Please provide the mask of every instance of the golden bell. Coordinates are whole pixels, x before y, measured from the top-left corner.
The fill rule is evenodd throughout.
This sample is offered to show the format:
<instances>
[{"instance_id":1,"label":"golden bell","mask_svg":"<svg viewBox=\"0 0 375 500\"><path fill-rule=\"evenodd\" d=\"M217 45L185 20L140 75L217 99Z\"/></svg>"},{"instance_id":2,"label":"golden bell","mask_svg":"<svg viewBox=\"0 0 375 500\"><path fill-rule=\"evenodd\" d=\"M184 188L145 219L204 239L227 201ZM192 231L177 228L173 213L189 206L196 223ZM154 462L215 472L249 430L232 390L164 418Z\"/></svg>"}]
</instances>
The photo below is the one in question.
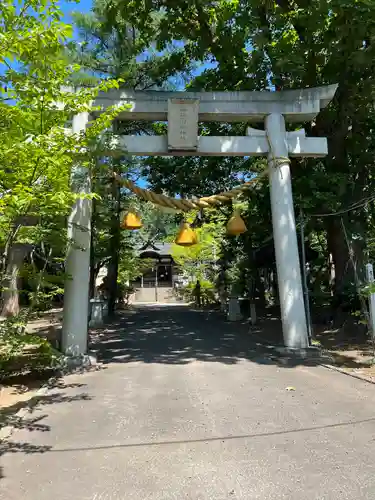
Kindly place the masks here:
<instances>
[{"instance_id":1,"label":"golden bell","mask_svg":"<svg viewBox=\"0 0 375 500\"><path fill-rule=\"evenodd\" d=\"M233 215L231 217L228 222L226 227L228 236L229 235L239 235L244 233L248 230L247 229L246 225L239 212L238 211L234 211Z\"/></svg>"},{"instance_id":2,"label":"golden bell","mask_svg":"<svg viewBox=\"0 0 375 500\"><path fill-rule=\"evenodd\" d=\"M142 223L140 218L136 213L132 212L127 212L125 215L121 224L121 228L123 229L130 230L134 230L139 229L142 227Z\"/></svg>"},{"instance_id":3,"label":"golden bell","mask_svg":"<svg viewBox=\"0 0 375 500\"><path fill-rule=\"evenodd\" d=\"M176 237L175 242L178 245L186 247L192 246L196 244L197 244L198 240L197 236L193 229L192 229L188 223L185 222L181 224L181 226L179 232Z\"/></svg>"}]
</instances>

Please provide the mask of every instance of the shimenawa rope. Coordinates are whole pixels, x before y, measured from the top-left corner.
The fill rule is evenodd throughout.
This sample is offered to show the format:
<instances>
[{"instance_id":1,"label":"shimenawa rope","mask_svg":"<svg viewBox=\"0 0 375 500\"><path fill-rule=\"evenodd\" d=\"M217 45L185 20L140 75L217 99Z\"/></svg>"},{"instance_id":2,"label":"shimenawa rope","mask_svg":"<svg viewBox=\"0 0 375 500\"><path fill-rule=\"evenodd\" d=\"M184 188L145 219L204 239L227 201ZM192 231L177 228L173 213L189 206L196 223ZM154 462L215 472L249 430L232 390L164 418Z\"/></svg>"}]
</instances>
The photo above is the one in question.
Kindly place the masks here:
<instances>
[{"instance_id":1,"label":"shimenawa rope","mask_svg":"<svg viewBox=\"0 0 375 500\"><path fill-rule=\"evenodd\" d=\"M195 200L191 199L182 199L174 198L145 189L139 187L129 179L125 179L116 173L113 174L117 182L131 190L136 196L146 201L149 201L160 206L186 212L192 210L216 206L224 204L246 192L264 177L270 169L266 169L257 176L257 177L230 190L209 196L200 198ZM284 163L290 163L289 157L275 157L272 150L271 142L267 136L273 163L272 167L274 168Z\"/></svg>"}]
</instances>

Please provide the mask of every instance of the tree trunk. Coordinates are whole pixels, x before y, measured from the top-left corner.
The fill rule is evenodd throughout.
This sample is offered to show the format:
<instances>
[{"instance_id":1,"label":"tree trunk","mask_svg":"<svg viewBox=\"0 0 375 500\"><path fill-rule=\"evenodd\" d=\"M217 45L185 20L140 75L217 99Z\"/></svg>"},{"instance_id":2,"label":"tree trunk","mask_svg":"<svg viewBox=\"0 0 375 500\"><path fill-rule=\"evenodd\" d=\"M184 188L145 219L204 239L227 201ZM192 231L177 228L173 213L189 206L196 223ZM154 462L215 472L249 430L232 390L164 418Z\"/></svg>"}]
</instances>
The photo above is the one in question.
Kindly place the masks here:
<instances>
[{"instance_id":1,"label":"tree trunk","mask_svg":"<svg viewBox=\"0 0 375 500\"><path fill-rule=\"evenodd\" d=\"M93 299L95 295L95 284L97 275L97 271L95 268L95 239L97 218L97 200L94 198L92 201L91 227L91 233L90 256L90 267L89 290L89 298ZM97 181L95 168L92 172L91 183L93 192L95 192L97 188ZM90 309L90 315L91 313L91 307Z\"/></svg>"},{"instance_id":2,"label":"tree trunk","mask_svg":"<svg viewBox=\"0 0 375 500\"><path fill-rule=\"evenodd\" d=\"M117 292L118 286L117 288L118 266L118 254L116 250L111 252L111 258L110 262L108 266L108 314L113 315L115 311L116 302L117 298Z\"/></svg>"},{"instance_id":3,"label":"tree trunk","mask_svg":"<svg viewBox=\"0 0 375 500\"><path fill-rule=\"evenodd\" d=\"M4 288L2 295L2 309L1 316L6 317L12 317L19 314L19 287L18 289L19 274L23 264L24 259L28 250L28 246L21 244L15 244L10 248L6 268L5 277L2 285Z\"/></svg>"},{"instance_id":4,"label":"tree trunk","mask_svg":"<svg viewBox=\"0 0 375 500\"><path fill-rule=\"evenodd\" d=\"M89 290L89 299L93 299L95 295L95 284L97 273L95 266L95 242L96 220L96 201L97 200L93 199L92 208L91 234L90 257L90 267Z\"/></svg>"},{"instance_id":5,"label":"tree trunk","mask_svg":"<svg viewBox=\"0 0 375 500\"><path fill-rule=\"evenodd\" d=\"M113 315L115 311L115 307L117 298L117 292L118 288L117 284L119 257L119 251L121 240L120 217L121 210L120 203L120 185L113 179L112 191L114 206L110 224L110 261L108 267L108 314Z\"/></svg>"},{"instance_id":6,"label":"tree trunk","mask_svg":"<svg viewBox=\"0 0 375 500\"><path fill-rule=\"evenodd\" d=\"M90 269L89 288L89 299L93 299L95 295L95 283L97 275L94 263L94 259L92 255L90 255ZM93 253L93 249L91 247L91 253Z\"/></svg>"},{"instance_id":7,"label":"tree trunk","mask_svg":"<svg viewBox=\"0 0 375 500\"><path fill-rule=\"evenodd\" d=\"M262 311L264 311L266 307L267 303L266 302L266 293L265 289L264 284L261 278L260 269L256 266L254 271L255 275L255 288L258 293L259 301L259 305Z\"/></svg>"},{"instance_id":8,"label":"tree trunk","mask_svg":"<svg viewBox=\"0 0 375 500\"><path fill-rule=\"evenodd\" d=\"M354 280L353 271L353 267L351 263L348 245L346 241L340 218L328 217L326 223L328 252L332 255L332 259L334 274L334 286L331 304L331 308L333 316L333 327L340 328L344 324L347 315L345 311L345 305L348 301L348 286Z\"/></svg>"},{"instance_id":9,"label":"tree trunk","mask_svg":"<svg viewBox=\"0 0 375 500\"><path fill-rule=\"evenodd\" d=\"M101 265L97 263L96 265L92 265L90 269L90 294L90 298L94 298L97 291L96 284L97 279L100 271L102 267Z\"/></svg>"}]
</instances>

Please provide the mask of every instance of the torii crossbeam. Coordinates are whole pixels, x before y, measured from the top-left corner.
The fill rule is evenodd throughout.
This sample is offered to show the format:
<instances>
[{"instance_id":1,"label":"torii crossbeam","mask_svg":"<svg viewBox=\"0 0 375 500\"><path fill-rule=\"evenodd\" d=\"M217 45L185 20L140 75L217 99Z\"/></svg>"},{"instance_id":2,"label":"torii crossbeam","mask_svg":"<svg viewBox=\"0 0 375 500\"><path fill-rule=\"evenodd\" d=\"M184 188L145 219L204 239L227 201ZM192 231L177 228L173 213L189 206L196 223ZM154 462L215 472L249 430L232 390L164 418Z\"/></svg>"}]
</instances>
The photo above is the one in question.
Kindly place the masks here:
<instances>
[{"instance_id":1,"label":"torii crossbeam","mask_svg":"<svg viewBox=\"0 0 375 500\"><path fill-rule=\"evenodd\" d=\"M111 142L111 154L127 154L139 156L238 156L242 157L246 156L262 156L269 153L269 144L264 131L250 128L247 129L248 136L198 136L197 141L197 146L195 150L171 150L168 146L168 136L115 136ZM319 137L306 137L304 128L298 131L286 133L286 140L289 157L324 157L327 153L327 139Z\"/></svg>"}]
</instances>

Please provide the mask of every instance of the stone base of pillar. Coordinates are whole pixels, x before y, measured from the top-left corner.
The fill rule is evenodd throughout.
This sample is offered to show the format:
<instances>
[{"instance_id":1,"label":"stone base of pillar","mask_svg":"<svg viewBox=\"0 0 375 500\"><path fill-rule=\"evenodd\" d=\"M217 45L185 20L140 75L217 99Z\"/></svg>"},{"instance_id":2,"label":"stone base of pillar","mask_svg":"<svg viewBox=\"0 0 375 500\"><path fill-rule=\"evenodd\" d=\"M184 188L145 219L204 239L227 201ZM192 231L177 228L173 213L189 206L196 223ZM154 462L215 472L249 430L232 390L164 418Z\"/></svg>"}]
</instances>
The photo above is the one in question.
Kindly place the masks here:
<instances>
[{"instance_id":1,"label":"stone base of pillar","mask_svg":"<svg viewBox=\"0 0 375 500\"><path fill-rule=\"evenodd\" d=\"M286 357L295 358L317 360L322 358L322 352L320 348L315 346L311 346L306 348L299 348L279 347L275 347L275 351L279 354Z\"/></svg>"},{"instance_id":2,"label":"stone base of pillar","mask_svg":"<svg viewBox=\"0 0 375 500\"><path fill-rule=\"evenodd\" d=\"M98 367L100 363L98 363L97 356L95 352L89 352L91 353L74 356L64 356L61 361L60 368L61 372L65 374L73 371L82 370Z\"/></svg>"}]
</instances>

